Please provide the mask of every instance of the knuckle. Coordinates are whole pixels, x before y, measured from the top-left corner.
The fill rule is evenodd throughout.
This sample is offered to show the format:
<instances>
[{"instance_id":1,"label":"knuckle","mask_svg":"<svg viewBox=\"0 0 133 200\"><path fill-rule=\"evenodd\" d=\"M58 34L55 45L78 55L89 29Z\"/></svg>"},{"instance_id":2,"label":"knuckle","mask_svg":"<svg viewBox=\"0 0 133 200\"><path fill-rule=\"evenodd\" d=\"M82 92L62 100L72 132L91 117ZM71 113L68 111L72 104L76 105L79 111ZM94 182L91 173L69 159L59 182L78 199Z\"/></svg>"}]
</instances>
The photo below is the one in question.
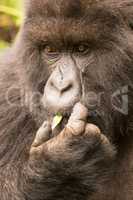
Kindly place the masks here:
<instances>
[{"instance_id":1,"label":"knuckle","mask_svg":"<svg viewBox=\"0 0 133 200\"><path fill-rule=\"evenodd\" d=\"M37 155L41 153L43 149L43 147L42 146L34 147L32 146L30 150L30 156Z\"/></svg>"},{"instance_id":2,"label":"knuckle","mask_svg":"<svg viewBox=\"0 0 133 200\"><path fill-rule=\"evenodd\" d=\"M77 136L75 135L82 135L80 134L84 133L85 127L85 122L80 120L76 120L74 121L73 121L67 124L66 126L68 134L73 135Z\"/></svg>"},{"instance_id":3,"label":"knuckle","mask_svg":"<svg viewBox=\"0 0 133 200\"><path fill-rule=\"evenodd\" d=\"M101 133L100 129L95 125L93 124L87 124L85 128L85 135L98 135L98 137Z\"/></svg>"},{"instance_id":4,"label":"knuckle","mask_svg":"<svg viewBox=\"0 0 133 200\"><path fill-rule=\"evenodd\" d=\"M85 128L85 135L97 136L101 141L103 144L109 144L110 143L107 137L103 134L102 134L100 130L96 125L92 124L87 124Z\"/></svg>"},{"instance_id":5,"label":"knuckle","mask_svg":"<svg viewBox=\"0 0 133 200\"><path fill-rule=\"evenodd\" d=\"M100 137L103 144L109 144L110 143L108 139L105 135L101 134Z\"/></svg>"}]
</instances>

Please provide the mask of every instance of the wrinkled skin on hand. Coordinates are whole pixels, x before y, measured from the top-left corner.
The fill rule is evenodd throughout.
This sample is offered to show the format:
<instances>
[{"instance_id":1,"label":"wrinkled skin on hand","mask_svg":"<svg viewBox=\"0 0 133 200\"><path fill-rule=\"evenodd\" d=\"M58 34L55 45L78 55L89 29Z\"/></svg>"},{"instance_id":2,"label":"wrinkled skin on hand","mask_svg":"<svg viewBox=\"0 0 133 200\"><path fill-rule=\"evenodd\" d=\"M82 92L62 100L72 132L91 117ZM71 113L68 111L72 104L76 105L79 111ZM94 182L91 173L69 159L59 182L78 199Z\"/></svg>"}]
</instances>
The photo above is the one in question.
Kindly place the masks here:
<instances>
[{"instance_id":1,"label":"wrinkled skin on hand","mask_svg":"<svg viewBox=\"0 0 133 200\"><path fill-rule=\"evenodd\" d=\"M34 194L34 190L38 195L37 199L49 199L68 199L68 197L71 199L86 199L93 192L99 188L101 184L101 180L106 183L106 181L111 172L113 161L115 157L115 151L113 147L107 138L102 134L97 126L90 124L86 122L88 114L88 110L80 103L77 103L74 107L71 115L66 126L57 136L50 139L51 129L49 122L45 122L42 126L38 131L35 139L31 147L30 152L29 162L26 171L29 177L27 183L30 179L30 181L26 189L27 190L26 194ZM30 196L29 199L36 199L34 196Z\"/></svg>"}]
</instances>

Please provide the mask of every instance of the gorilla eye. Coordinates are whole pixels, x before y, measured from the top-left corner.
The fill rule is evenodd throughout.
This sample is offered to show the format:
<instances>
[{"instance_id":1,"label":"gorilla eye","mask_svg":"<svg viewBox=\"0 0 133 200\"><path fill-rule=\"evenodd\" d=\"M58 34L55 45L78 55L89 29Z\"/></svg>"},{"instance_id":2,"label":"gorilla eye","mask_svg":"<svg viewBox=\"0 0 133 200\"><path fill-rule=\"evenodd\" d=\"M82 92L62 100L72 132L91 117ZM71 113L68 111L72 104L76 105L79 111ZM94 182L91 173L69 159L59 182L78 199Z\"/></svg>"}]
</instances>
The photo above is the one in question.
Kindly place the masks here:
<instances>
[{"instance_id":1,"label":"gorilla eye","mask_svg":"<svg viewBox=\"0 0 133 200\"><path fill-rule=\"evenodd\" d=\"M51 65L52 63L57 61L60 57L60 53L58 49L55 47L51 45L46 45L42 47L42 53L45 58L48 62L50 62Z\"/></svg>"},{"instance_id":2,"label":"gorilla eye","mask_svg":"<svg viewBox=\"0 0 133 200\"><path fill-rule=\"evenodd\" d=\"M59 53L59 51L53 46L46 45L44 48L44 52L46 55Z\"/></svg>"},{"instance_id":3,"label":"gorilla eye","mask_svg":"<svg viewBox=\"0 0 133 200\"><path fill-rule=\"evenodd\" d=\"M76 53L83 54L87 54L89 52L89 48L87 44L81 44L77 46L75 50Z\"/></svg>"}]
</instances>

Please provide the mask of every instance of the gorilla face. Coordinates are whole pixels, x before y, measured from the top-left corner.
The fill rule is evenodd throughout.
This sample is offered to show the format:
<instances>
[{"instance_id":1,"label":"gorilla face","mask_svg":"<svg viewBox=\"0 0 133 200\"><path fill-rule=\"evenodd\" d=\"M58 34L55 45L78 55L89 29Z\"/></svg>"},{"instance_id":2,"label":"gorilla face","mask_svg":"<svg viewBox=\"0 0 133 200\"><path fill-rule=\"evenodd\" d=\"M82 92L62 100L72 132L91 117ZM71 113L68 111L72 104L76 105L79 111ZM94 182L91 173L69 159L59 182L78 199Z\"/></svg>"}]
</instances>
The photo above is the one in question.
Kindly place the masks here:
<instances>
[{"instance_id":1,"label":"gorilla face","mask_svg":"<svg viewBox=\"0 0 133 200\"><path fill-rule=\"evenodd\" d=\"M54 1L38 1L36 7L35 1L31 0L30 9L27 9L27 16L21 32L22 36L21 39L22 49L24 49L23 59L25 63L25 73L31 86L31 90L35 92L39 92L39 96L41 104L40 114L45 110L53 115L58 112L69 115L73 106L76 102L80 101L87 107L90 112L89 121L94 123L100 127L105 133L111 134L115 126L122 124L121 121L126 118L125 113L120 112L119 105L121 109L121 95L114 95L122 88L131 86L130 75L132 63L129 54L130 48L127 33L130 35L129 28L124 22L122 17L119 12L113 12L114 8L112 4L107 6L104 2L99 3L93 2L88 3L88 7L86 7L85 1L58 1L58 3Z\"/></svg>"},{"instance_id":2,"label":"gorilla face","mask_svg":"<svg viewBox=\"0 0 133 200\"><path fill-rule=\"evenodd\" d=\"M55 52L49 52L47 56L50 57L52 56L60 60L55 62L58 62L53 64L57 65L55 68L51 74L51 75L48 80L44 89L44 93L42 101L45 107L46 106L49 110L53 110L55 113L60 112L65 109L66 110L67 110L71 107L80 99L81 95L81 87L80 72L76 66L75 63L74 59L70 56L72 55L68 53L68 55L65 54L60 56L60 53L56 55L51 55ZM46 51L48 50L52 51L52 47L46 47ZM52 59L50 58L49 58L47 59ZM59 56L60 58L57 57Z\"/></svg>"}]
</instances>

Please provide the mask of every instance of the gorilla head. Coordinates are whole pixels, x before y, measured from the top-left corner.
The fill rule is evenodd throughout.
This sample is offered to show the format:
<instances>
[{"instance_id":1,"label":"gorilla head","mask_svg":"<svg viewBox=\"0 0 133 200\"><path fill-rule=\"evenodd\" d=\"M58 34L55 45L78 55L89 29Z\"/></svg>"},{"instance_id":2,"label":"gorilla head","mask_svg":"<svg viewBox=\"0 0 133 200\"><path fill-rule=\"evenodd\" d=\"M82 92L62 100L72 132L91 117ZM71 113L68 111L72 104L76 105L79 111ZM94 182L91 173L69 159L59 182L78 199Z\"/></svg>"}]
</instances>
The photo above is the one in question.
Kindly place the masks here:
<instances>
[{"instance_id":1,"label":"gorilla head","mask_svg":"<svg viewBox=\"0 0 133 200\"><path fill-rule=\"evenodd\" d=\"M17 53L22 60L19 76L26 77L24 83L30 92L32 91L33 101L30 105L36 116L40 116L38 120L43 120L48 114L52 115L58 112L62 113L67 116L71 111L71 109L76 102L80 101L87 106L90 113L89 120L98 125L102 129L104 133L110 135L115 132L124 132L127 125L127 116L132 108L129 109L130 106L128 102L127 95L131 98L130 89L132 86L132 77L133 72L132 63L132 48L131 44L132 36L132 31L124 12L126 2L106 1L65 1L61 0L57 1L29 0L26 5L26 16L18 39L16 43Z\"/></svg>"}]
</instances>

